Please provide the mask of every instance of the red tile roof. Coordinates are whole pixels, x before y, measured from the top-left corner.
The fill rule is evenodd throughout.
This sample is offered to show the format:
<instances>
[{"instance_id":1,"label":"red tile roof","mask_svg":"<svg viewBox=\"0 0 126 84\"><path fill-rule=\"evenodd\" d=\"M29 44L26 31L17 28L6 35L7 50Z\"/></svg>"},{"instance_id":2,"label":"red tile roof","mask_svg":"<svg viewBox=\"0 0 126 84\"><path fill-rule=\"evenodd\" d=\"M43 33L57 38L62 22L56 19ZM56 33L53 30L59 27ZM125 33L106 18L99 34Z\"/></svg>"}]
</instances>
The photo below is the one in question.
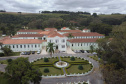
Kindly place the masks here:
<instances>
[{"instance_id":1,"label":"red tile roof","mask_svg":"<svg viewBox=\"0 0 126 84\"><path fill-rule=\"evenodd\" d=\"M56 37L56 36L60 37L64 37L64 36L58 33L56 32L58 31L52 31L54 32L50 32L48 36L49 37Z\"/></svg>"},{"instance_id":2,"label":"red tile roof","mask_svg":"<svg viewBox=\"0 0 126 84\"><path fill-rule=\"evenodd\" d=\"M46 28L43 30L53 31L57 31L57 29L55 28Z\"/></svg>"},{"instance_id":3,"label":"red tile roof","mask_svg":"<svg viewBox=\"0 0 126 84\"><path fill-rule=\"evenodd\" d=\"M90 30L88 29L82 29L85 30Z\"/></svg>"},{"instance_id":4,"label":"red tile roof","mask_svg":"<svg viewBox=\"0 0 126 84\"><path fill-rule=\"evenodd\" d=\"M23 37L43 37L45 35L41 34L18 34L20 35L16 35L11 38Z\"/></svg>"},{"instance_id":5,"label":"red tile roof","mask_svg":"<svg viewBox=\"0 0 126 84\"><path fill-rule=\"evenodd\" d=\"M47 35L52 31L44 31L39 34Z\"/></svg>"},{"instance_id":6,"label":"red tile roof","mask_svg":"<svg viewBox=\"0 0 126 84\"><path fill-rule=\"evenodd\" d=\"M44 30L38 30L40 29L36 30L29 29L27 30L22 29L16 32L42 32Z\"/></svg>"},{"instance_id":7,"label":"red tile roof","mask_svg":"<svg viewBox=\"0 0 126 84\"><path fill-rule=\"evenodd\" d=\"M61 30L57 32L65 32L72 33L83 32L80 30Z\"/></svg>"},{"instance_id":8,"label":"red tile roof","mask_svg":"<svg viewBox=\"0 0 126 84\"><path fill-rule=\"evenodd\" d=\"M1 43L6 44L41 44L42 42L46 42L46 40L42 40L34 39L7 39L5 40Z\"/></svg>"},{"instance_id":9,"label":"red tile roof","mask_svg":"<svg viewBox=\"0 0 126 84\"><path fill-rule=\"evenodd\" d=\"M85 33L81 32L82 33L71 33L73 36L104 36L104 35L94 32L89 32ZM67 34L62 34L65 36L69 36L70 33L66 33Z\"/></svg>"},{"instance_id":10,"label":"red tile roof","mask_svg":"<svg viewBox=\"0 0 126 84\"><path fill-rule=\"evenodd\" d=\"M99 38L94 38L90 39L76 39L66 40L69 41L71 43L82 43L93 42L97 42L95 41Z\"/></svg>"},{"instance_id":11,"label":"red tile roof","mask_svg":"<svg viewBox=\"0 0 126 84\"><path fill-rule=\"evenodd\" d=\"M66 29L68 27L64 27L61 29Z\"/></svg>"}]
</instances>

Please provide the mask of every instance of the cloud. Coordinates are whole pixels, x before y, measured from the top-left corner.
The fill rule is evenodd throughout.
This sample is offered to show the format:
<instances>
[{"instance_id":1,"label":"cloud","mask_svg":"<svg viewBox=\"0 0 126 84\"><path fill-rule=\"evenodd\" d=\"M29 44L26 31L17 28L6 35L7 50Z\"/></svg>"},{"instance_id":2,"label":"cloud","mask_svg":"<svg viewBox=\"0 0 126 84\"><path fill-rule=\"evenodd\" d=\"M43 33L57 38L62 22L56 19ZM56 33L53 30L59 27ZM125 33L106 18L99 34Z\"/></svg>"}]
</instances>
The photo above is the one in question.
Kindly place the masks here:
<instances>
[{"instance_id":1,"label":"cloud","mask_svg":"<svg viewBox=\"0 0 126 84\"><path fill-rule=\"evenodd\" d=\"M125 8L126 10L126 4L125 6L126 0L118 0L120 1L116 0L0 0L0 4L1 6L0 10L1 10L5 9L6 11L19 12L19 11L24 12L34 12L38 13L40 11L50 10L49 11L57 10L74 11L86 11L92 13L94 12L99 13L107 14L116 13L126 13Z\"/></svg>"}]
</instances>

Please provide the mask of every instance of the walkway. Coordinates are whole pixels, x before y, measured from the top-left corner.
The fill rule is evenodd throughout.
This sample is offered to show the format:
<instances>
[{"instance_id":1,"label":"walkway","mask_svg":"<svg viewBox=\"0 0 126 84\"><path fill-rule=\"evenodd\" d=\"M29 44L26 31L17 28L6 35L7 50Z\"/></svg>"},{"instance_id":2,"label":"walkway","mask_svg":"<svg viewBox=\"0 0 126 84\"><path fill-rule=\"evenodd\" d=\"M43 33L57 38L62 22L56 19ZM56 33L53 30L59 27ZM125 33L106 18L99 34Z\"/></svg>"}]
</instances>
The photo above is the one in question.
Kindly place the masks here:
<instances>
[{"instance_id":1,"label":"walkway","mask_svg":"<svg viewBox=\"0 0 126 84\"><path fill-rule=\"evenodd\" d=\"M62 84L62 83L66 84L68 82L76 82L80 81L80 82L84 81L88 81L89 80L91 84L103 84L102 76L99 70L99 63L88 57L87 56L87 55L91 55L93 54L83 53L77 53L79 54L74 54L74 56L81 57L83 57L88 60L92 62L94 66L95 71L94 71L88 75L84 76L72 77L56 78L42 78L41 84ZM31 61L38 58L43 57L50 57L49 53L48 55L37 55L23 56L21 57L29 57L29 61ZM56 53L58 54L54 54L52 55L57 57L58 56L73 56L73 54L61 53ZM18 58L16 57L0 57L0 60L4 60L9 58L14 59ZM5 66L4 65L0 65L0 69L1 67L4 71ZM17 56L20 57L22 56Z\"/></svg>"},{"instance_id":2,"label":"walkway","mask_svg":"<svg viewBox=\"0 0 126 84\"><path fill-rule=\"evenodd\" d=\"M67 52L66 50L67 54L77 54L73 52L70 47L67 47Z\"/></svg>"}]
</instances>

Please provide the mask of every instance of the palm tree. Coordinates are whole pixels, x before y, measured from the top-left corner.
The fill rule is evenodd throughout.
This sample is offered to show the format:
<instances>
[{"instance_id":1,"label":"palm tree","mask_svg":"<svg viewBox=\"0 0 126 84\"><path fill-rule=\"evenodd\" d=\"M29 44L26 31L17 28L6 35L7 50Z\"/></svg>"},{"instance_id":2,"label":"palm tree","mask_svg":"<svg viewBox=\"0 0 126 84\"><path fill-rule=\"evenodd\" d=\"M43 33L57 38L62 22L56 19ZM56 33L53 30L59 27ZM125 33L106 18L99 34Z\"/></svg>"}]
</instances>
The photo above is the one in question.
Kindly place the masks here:
<instances>
[{"instance_id":1,"label":"palm tree","mask_svg":"<svg viewBox=\"0 0 126 84\"><path fill-rule=\"evenodd\" d=\"M52 57L52 55L54 52L54 43L50 43L50 41L47 46L46 51L48 51L49 52L51 57Z\"/></svg>"}]
</instances>

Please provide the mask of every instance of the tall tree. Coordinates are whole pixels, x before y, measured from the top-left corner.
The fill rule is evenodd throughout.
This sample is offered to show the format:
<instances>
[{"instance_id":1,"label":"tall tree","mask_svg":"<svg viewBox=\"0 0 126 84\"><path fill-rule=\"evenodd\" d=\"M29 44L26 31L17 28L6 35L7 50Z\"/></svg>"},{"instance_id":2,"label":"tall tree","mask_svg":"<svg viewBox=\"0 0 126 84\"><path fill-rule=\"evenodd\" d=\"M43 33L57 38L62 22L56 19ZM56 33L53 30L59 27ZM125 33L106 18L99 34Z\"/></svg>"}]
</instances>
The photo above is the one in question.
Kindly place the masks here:
<instances>
[{"instance_id":1,"label":"tall tree","mask_svg":"<svg viewBox=\"0 0 126 84\"><path fill-rule=\"evenodd\" d=\"M69 35L67 36L69 39L75 37L71 34L73 33L69 33Z\"/></svg>"},{"instance_id":2,"label":"tall tree","mask_svg":"<svg viewBox=\"0 0 126 84\"><path fill-rule=\"evenodd\" d=\"M1 47L1 49L4 53L4 56L8 56L12 53L14 52L9 48L11 47L5 46L3 47Z\"/></svg>"},{"instance_id":3,"label":"tall tree","mask_svg":"<svg viewBox=\"0 0 126 84\"><path fill-rule=\"evenodd\" d=\"M34 84L37 83L35 84L39 84L39 83L42 78L41 77L42 73L40 71L37 67L33 66L33 64L28 61L28 58L26 58L20 57L22 58L18 58L15 60L11 61L11 63L9 63L5 70L6 70L6 74L7 73L11 76L12 80L16 81L17 82L19 83L17 84L28 84L30 82L34 82Z\"/></svg>"},{"instance_id":4,"label":"tall tree","mask_svg":"<svg viewBox=\"0 0 126 84\"><path fill-rule=\"evenodd\" d=\"M46 48L46 52L47 50L49 52L51 57L52 57L52 55L54 52L54 46L55 48L54 43L51 43L49 42Z\"/></svg>"}]
</instances>

